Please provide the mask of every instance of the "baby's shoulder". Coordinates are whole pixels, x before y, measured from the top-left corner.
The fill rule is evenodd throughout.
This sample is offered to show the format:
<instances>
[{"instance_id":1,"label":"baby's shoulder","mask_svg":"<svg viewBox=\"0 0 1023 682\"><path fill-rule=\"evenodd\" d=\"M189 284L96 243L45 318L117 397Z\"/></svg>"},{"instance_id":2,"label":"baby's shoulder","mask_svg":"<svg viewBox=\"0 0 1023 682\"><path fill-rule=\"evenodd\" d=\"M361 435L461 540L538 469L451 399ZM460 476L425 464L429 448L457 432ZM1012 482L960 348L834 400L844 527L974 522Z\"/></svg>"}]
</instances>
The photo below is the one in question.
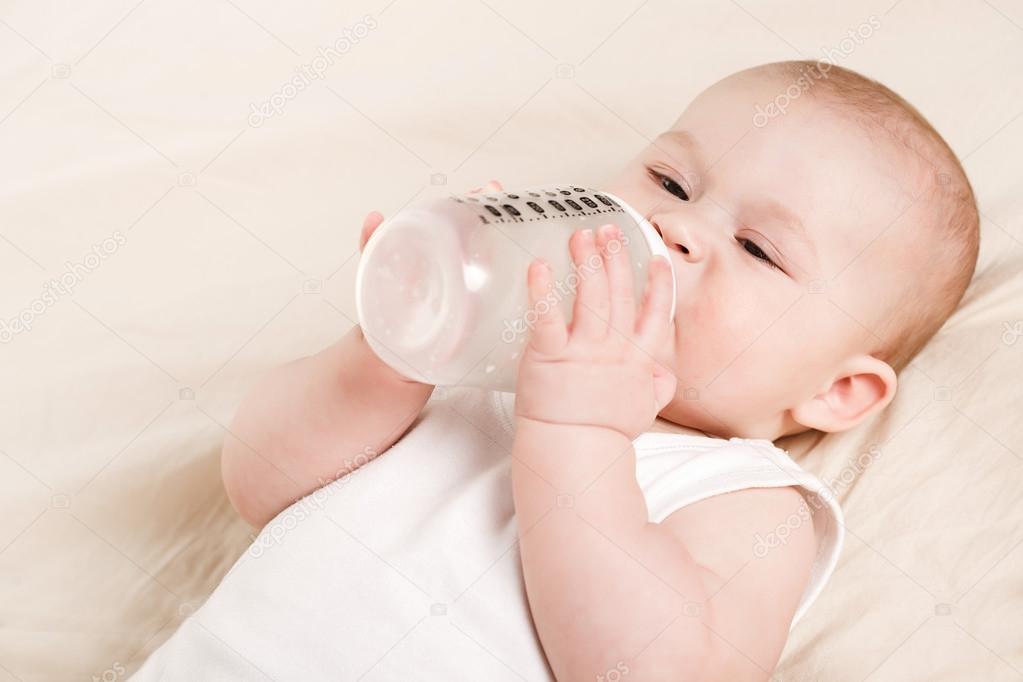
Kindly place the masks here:
<instances>
[{"instance_id":1,"label":"baby's shoulder","mask_svg":"<svg viewBox=\"0 0 1023 682\"><path fill-rule=\"evenodd\" d=\"M843 544L843 513L832 490L770 441L760 439L683 437L648 433L636 441L637 477L645 495L651 522L659 523L682 543L699 564L708 567L712 580L722 587L727 583L731 594L753 599L752 593L770 586L772 590L803 592L793 623L806 611L833 572Z\"/></svg>"},{"instance_id":2,"label":"baby's shoulder","mask_svg":"<svg viewBox=\"0 0 1023 682\"><path fill-rule=\"evenodd\" d=\"M752 561L766 558L774 549L785 546L787 555L786 564L811 564L816 552L813 515L803 493L795 486L780 487L752 487L714 495L677 509L660 522L663 527L686 545L697 562L713 569L721 575L730 575Z\"/></svg>"}]
</instances>

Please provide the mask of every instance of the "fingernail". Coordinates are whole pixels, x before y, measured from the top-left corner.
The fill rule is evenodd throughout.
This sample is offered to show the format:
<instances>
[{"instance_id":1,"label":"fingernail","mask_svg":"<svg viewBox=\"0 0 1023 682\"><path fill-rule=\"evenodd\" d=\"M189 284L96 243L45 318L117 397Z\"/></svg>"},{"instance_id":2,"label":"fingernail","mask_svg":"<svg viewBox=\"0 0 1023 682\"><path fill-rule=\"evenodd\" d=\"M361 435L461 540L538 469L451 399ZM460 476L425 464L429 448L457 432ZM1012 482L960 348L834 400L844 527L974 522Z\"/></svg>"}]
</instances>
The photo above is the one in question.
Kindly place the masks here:
<instances>
[{"instance_id":1,"label":"fingernail","mask_svg":"<svg viewBox=\"0 0 1023 682\"><path fill-rule=\"evenodd\" d=\"M588 228L585 229L581 231L584 237L588 240L593 238L594 234L592 229Z\"/></svg>"}]
</instances>

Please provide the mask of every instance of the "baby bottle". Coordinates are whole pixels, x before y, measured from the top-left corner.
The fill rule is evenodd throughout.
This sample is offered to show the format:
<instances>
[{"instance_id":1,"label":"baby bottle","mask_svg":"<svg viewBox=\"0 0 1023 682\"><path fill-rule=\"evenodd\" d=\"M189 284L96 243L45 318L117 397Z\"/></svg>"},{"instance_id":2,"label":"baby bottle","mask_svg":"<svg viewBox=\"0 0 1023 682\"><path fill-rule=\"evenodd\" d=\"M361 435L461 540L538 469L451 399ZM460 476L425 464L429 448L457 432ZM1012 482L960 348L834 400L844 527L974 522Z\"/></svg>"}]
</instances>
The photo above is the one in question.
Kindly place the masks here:
<instances>
[{"instance_id":1,"label":"baby bottle","mask_svg":"<svg viewBox=\"0 0 1023 682\"><path fill-rule=\"evenodd\" d=\"M408 378L437 386L472 386L513 393L519 360L538 312L529 308L526 274L529 263L537 256L547 261L553 272L553 286L545 301L558 304L566 321L570 321L577 284L590 272L588 264L573 265L567 244L573 231L614 222L624 232L620 248L627 247L633 263L635 301L638 307L646 283L648 262L656 253L668 257L668 249L652 225L622 200L608 193L572 185L480 194L455 195L411 205L381 224L368 242L359 262L356 281L356 301L359 321L368 344L383 361ZM674 317L674 283L671 310Z\"/></svg>"}]
</instances>

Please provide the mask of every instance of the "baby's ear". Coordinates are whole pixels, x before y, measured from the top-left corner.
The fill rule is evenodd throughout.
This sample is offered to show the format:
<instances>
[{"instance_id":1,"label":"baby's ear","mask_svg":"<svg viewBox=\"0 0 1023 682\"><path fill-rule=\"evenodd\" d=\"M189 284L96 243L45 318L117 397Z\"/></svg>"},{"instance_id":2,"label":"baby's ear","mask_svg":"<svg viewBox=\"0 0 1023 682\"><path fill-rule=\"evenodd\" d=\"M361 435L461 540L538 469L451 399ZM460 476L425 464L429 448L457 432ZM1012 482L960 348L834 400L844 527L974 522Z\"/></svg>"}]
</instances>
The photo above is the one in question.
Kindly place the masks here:
<instances>
[{"instance_id":1,"label":"baby's ear","mask_svg":"<svg viewBox=\"0 0 1023 682\"><path fill-rule=\"evenodd\" d=\"M847 359L840 367L834 378L816 394L789 410L794 421L806 427L826 432L841 432L852 428L885 408L893 399L897 389L897 377L893 369L885 362L866 354L860 354Z\"/></svg>"}]
</instances>

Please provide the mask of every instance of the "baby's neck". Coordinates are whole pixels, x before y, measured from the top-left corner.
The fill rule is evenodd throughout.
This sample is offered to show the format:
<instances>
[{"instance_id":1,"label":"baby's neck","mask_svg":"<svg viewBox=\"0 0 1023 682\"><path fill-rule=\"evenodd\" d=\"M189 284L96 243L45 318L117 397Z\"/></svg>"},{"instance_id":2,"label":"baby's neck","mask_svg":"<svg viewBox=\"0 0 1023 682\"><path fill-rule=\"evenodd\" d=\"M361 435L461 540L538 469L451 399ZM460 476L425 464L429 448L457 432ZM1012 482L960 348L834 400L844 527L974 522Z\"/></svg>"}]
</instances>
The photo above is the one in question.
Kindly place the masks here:
<instances>
[{"instance_id":1,"label":"baby's neck","mask_svg":"<svg viewBox=\"0 0 1023 682\"><path fill-rule=\"evenodd\" d=\"M697 429L677 424L657 416L649 431L708 437L713 437L706 433Z\"/></svg>"}]
</instances>

